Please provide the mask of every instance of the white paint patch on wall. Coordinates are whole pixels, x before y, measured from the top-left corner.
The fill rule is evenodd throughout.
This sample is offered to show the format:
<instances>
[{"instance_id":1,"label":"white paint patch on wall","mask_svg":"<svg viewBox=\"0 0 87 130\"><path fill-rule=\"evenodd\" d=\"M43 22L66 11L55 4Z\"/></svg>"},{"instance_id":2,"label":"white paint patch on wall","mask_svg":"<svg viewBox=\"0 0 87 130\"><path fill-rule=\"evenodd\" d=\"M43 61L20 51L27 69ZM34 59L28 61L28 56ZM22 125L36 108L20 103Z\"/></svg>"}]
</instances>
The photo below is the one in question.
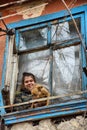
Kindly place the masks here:
<instances>
[{"instance_id":1,"label":"white paint patch on wall","mask_svg":"<svg viewBox=\"0 0 87 130\"><path fill-rule=\"evenodd\" d=\"M39 1L28 2L24 4L19 5L21 6L15 6L13 9L12 7L9 9L11 13L12 10L12 12L16 11L17 13L22 12L19 14L23 16L23 20L24 19L32 18L40 16L48 3L47 3L43 1L39 0Z\"/></svg>"},{"instance_id":2,"label":"white paint patch on wall","mask_svg":"<svg viewBox=\"0 0 87 130\"><path fill-rule=\"evenodd\" d=\"M30 10L27 11L23 13L24 12L22 12L23 18L24 19L37 17L41 15L43 10L44 10L44 9L46 5L45 4L41 4L43 5L38 6L35 8L30 8ZM22 11L23 10L22 8L22 10L20 9L16 11ZM29 8L30 7L28 7L25 9ZM25 8L25 7L24 6L24 8Z\"/></svg>"}]
</instances>

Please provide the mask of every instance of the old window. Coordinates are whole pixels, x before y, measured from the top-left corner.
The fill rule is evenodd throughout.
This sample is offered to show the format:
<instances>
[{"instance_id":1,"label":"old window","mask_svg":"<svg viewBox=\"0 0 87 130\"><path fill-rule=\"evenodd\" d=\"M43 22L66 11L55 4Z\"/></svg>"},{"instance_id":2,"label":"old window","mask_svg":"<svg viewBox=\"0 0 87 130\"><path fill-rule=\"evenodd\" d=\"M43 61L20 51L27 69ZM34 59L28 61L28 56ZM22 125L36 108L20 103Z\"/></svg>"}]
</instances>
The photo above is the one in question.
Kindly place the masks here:
<instances>
[{"instance_id":1,"label":"old window","mask_svg":"<svg viewBox=\"0 0 87 130\"><path fill-rule=\"evenodd\" d=\"M36 76L37 82L43 84L48 88L51 93L51 96L59 96L60 94L60 98L56 100L59 101L68 100L72 99L79 98L82 96L74 94L73 96L63 97L61 99L61 95L66 94L68 95L72 92L80 91L81 90L82 78L81 59L81 46L80 42L79 37L74 24L72 20L71 19L67 20L67 19L63 22L62 23L63 19L61 21L61 23L59 19L47 23L47 25L44 24L43 26L41 25L37 27L37 25L33 27L28 27L24 29L24 28L19 30L20 33L18 51L19 49L19 71L18 84L20 84L21 83L22 73L28 71L26 72L31 72ZM78 27L80 34L81 32L81 20L80 18L76 18L76 23Z\"/></svg>"},{"instance_id":2,"label":"old window","mask_svg":"<svg viewBox=\"0 0 87 130\"><path fill-rule=\"evenodd\" d=\"M15 88L14 90L15 83L18 90L21 83L22 77L22 73L26 71L28 72L32 72L36 77L37 83L40 83L46 86L49 90L51 94L50 101L51 99L51 103L49 106L36 109L23 111L24 113L23 117L19 116L18 119L19 122L29 120L45 118L58 116L67 114L71 114L74 112L80 112L86 110L87 106L86 107L87 102L85 98L86 98L87 81L87 77L83 70L83 68L87 66L86 62L85 51L83 45L87 46L87 34L84 32L87 32L87 22L85 22L86 12L87 7L83 6L85 7L79 7L79 10L76 8L72 10L73 17L75 21L82 39L82 42L79 36L75 25L71 17L68 14L65 18L65 13L63 12L59 12L36 18L22 21L8 25L8 27L15 29L16 51L15 55L14 55L14 51L12 56L17 56L16 58L13 58L12 62L17 63L13 65L13 70L11 66L9 70L9 72L10 70L12 75L8 75L8 73L4 71L7 69L5 64L4 70L2 83L2 87L4 87L5 83L9 83L7 81L9 81L11 89L10 92L10 98L15 92ZM15 117L15 113L14 112L13 122L17 122ZM17 81L15 82L15 78L13 77L17 77ZM5 121L9 123L9 119L5 119L7 120ZM43 113L40 113L38 117L39 110ZM27 116L26 112L30 112ZM7 80L5 79L6 75L7 75ZM12 103L14 99L12 96ZM9 76L10 76L11 81L9 80ZM16 75L13 75L14 70L15 72L14 74ZM20 110L17 114L19 113L20 116ZM17 70L15 71L15 67ZM17 67L18 64L18 69ZM8 118L10 117L5 117Z\"/></svg>"}]
</instances>

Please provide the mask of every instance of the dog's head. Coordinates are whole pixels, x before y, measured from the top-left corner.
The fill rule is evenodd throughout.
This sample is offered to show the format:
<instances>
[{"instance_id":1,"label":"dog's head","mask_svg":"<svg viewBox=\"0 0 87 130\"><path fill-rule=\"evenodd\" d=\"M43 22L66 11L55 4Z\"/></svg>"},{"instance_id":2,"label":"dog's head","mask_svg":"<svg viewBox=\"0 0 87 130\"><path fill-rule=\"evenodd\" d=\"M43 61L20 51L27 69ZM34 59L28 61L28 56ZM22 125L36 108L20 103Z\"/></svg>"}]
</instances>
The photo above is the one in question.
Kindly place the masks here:
<instances>
[{"instance_id":1,"label":"dog's head","mask_svg":"<svg viewBox=\"0 0 87 130\"><path fill-rule=\"evenodd\" d=\"M33 97L33 99L35 99L47 97L51 94L48 92L48 91L43 85L39 84L35 84L34 88L32 89L31 93Z\"/></svg>"}]
</instances>

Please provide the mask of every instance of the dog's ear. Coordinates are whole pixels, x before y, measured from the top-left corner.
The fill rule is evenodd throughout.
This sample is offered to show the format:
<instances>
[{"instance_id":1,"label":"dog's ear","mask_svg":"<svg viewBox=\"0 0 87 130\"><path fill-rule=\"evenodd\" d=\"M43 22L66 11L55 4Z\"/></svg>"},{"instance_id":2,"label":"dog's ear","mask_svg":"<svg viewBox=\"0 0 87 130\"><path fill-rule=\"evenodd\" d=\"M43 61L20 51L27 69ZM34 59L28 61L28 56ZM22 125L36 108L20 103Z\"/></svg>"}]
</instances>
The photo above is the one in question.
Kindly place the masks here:
<instances>
[{"instance_id":1,"label":"dog's ear","mask_svg":"<svg viewBox=\"0 0 87 130\"><path fill-rule=\"evenodd\" d=\"M43 87L44 86L39 85L38 87L38 91L41 91Z\"/></svg>"},{"instance_id":2,"label":"dog's ear","mask_svg":"<svg viewBox=\"0 0 87 130\"><path fill-rule=\"evenodd\" d=\"M35 84L34 88L35 88L39 91L41 91L42 87L43 88L41 84Z\"/></svg>"}]
</instances>

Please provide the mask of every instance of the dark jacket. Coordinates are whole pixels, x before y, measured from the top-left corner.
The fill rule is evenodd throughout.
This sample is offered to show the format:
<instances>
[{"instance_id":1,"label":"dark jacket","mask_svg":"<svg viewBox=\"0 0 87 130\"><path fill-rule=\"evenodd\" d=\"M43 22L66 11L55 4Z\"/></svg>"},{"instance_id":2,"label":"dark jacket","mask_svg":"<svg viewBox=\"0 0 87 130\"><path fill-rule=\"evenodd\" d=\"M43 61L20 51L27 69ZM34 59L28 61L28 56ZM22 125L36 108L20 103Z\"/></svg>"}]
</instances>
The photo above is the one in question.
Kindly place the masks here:
<instances>
[{"instance_id":1,"label":"dark jacket","mask_svg":"<svg viewBox=\"0 0 87 130\"><path fill-rule=\"evenodd\" d=\"M32 97L31 92L24 88L23 90L22 88L20 92L16 92L14 104L23 103L23 102L27 102L32 99ZM26 104L14 107L14 109L12 110L17 111L27 109L31 107L31 104L27 104L25 105Z\"/></svg>"}]
</instances>

